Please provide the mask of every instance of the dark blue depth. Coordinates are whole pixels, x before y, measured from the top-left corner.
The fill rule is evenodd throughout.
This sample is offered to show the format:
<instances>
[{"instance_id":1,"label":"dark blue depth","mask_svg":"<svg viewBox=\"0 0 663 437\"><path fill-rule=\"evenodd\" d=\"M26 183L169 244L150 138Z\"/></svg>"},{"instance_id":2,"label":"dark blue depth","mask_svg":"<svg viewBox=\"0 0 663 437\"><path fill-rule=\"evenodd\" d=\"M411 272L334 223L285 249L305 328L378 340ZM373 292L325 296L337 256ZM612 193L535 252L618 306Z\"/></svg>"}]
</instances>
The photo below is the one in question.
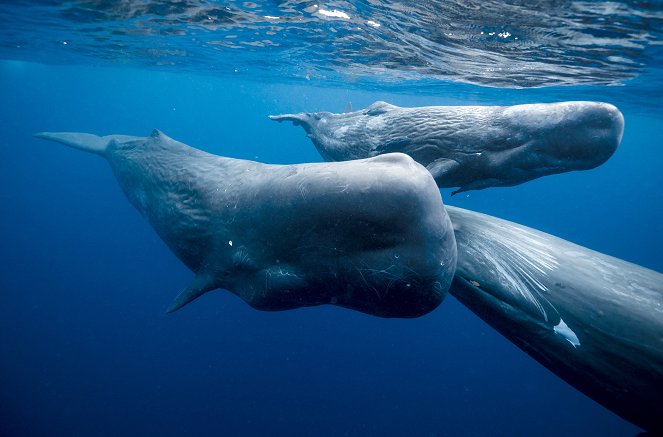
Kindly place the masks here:
<instances>
[{"instance_id":1,"label":"dark blue depth","mask_svg":"<svg viewBox=\"0 0 663 437\"><path fill-rule=\"evenodd\" d=\"M321 82L292 85L136 70L84 67L52 67L16 62L0 62L0 293L0 436L104 435L293 435L574 436L634 436L639 430L568 386L499 335L450 296L435 312L416 320L385 320L330 306L275 313L256 312L227 291L210 293L175 314L166 315L165 309L192 277L124 198L106 163L101 158L31 137L37 131L74 131L147 135L156 127L175 139L217 154L272 163L296 163L322 160L300 129L268 120L267 114L318 110L343 111L349 101L356 110L382 99L401 106L459 104L507 104L578 99L604 100L619 106L626 119L624 141L611 160L595 170L548 177L521 186L463 193L453 198L443 189L444 202L509 219L658 271L663 271L662 133L663 117L630 102L629 94L618 88L499 90L458 85L447 95L401 94L320 87Z\"/></svg>"}]
</instances>

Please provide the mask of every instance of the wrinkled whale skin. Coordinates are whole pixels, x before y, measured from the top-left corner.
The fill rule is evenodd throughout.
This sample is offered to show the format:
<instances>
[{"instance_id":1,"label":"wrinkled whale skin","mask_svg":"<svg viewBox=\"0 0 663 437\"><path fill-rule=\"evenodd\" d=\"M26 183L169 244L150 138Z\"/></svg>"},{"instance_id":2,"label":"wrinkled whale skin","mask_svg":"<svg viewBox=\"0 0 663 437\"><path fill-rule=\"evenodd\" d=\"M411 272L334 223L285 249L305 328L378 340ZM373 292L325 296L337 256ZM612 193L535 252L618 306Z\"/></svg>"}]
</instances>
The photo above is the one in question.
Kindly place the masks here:
<instances>
[{"instance_id":1,"label":"wrinkled whale skin","mask_svg":"<svg viewBox=\"0 0 663 437\"><path fill-rule=\"evenodd\" d=\"M42 133L37 136L104 156L109 163L124 193L178 258L197 275L168 310L174 311L207 291L219 288L230 290L256 309L281 310L321 304L333 304L382 317L416 317L428 313L440 304L448 289L455 269L456 251L452 228L434 181L425 169L405 154L391 154L355 162L288 165L271 165L216 156L188 146L155 131L149 138L114 135L103 137L79 133Z\"/></svg>"},{"instance_id":2,"label":"wrinkled whale skin","mask_svg":"<svg viewBox=\"0 0 663 437\"><path fill-rule=\"evenodd\" d=\"M363 110L339 114L323 112L275 115L269 118L278 121L290 121L304 128L322 157L329 162L365 158L391 152L406 153L430 170L440 188L461 187L454 193L500 186L512 186L543 176L571 171L592 169L603 163L615 152L622 138L624 120L620 111L610 103L574 101L554 103L507 106L436 106L404 108L384 102L376 102Z\"/></svg>"},{"instance_id":3,"label":"wrinkled whale skin","mask_svg":"<svg viewBox=\"0 0 663 437\"><path fill-rule=\"evenodd\" d=\"M663 433L663 274L599 253L533 229L483 214L447 206L447 210L454 226L458 250L458 265L450 293L521 349L583 393L625 419L656 435Z\"/></svg>"}]
</instances>

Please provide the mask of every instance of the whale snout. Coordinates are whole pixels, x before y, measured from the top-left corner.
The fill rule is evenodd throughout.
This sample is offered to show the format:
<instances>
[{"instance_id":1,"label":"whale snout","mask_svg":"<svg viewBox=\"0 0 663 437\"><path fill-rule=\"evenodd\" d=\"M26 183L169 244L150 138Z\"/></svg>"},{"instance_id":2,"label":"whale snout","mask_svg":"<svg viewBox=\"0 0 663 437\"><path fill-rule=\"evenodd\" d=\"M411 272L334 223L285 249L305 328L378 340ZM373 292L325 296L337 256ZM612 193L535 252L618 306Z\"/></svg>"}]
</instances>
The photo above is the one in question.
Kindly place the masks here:
<instances>
[{"instance_id":1,"label":"whale snout","mask_svg":"<svg viewBox=\"0 0 663 437\"><path fill-rule=\"evenodd\" d=\"M514 127L528 133L531 149L546 161L550 167L560 166L570 170L583 170L597 167L611 157L621 142L624 128L624 119L622 113L612 103L576 101L550 104L521 105L513 107L509 115Z\"/></svg>"},{"instance_id":2,"label":"whale snout","mask_svg":"<svg viewBox=\"0 0 663 437\"><path fill-rule=\"evenodd\" d=\"M564 136L560 139L564 144L560 145L560 151L568 153L565 157L575 162L576 168L581 169L588 169L593 168L603 163L613 155L620 143L623 135L624 125L624 119L622 113L612 104L600 102L568 102L571 104L576 103L576 107L568 115L567 126L563 126Z\"/></svg>"},{"instance_id":3,"label":"whale snout","mask_svg":"<svg viewBox=\"0 0 663 437\"><path fill-rule=\"evenodd\" d=\"M615 150L621 141L624 127L624 119L622 113L612 104L600 102L591 102L584 106L580 106L577 122L593 132L589 134L599 137L607 143L614 146Z\"/></svg>"}]
</instances>

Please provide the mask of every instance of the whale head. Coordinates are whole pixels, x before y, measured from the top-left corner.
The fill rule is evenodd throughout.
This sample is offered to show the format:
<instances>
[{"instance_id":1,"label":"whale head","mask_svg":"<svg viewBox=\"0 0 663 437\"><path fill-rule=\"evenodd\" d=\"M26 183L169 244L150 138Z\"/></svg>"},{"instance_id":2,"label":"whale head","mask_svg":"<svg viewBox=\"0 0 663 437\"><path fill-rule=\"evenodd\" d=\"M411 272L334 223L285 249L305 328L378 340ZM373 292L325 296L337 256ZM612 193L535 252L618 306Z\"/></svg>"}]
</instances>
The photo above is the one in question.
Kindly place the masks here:
<instances>
[{"instance_id":1,"label":"whale head","mask_svg":"<svg viewBox=\"0 0 663 437\"><path fill-rule=\"evenodd\" d=\"M563 167L567 170L585 170L595 168L609 159L620 144L624 128L624 118L620 111L613 105L601 102L573 101L548 104L534 104L513 106L505 109L504 114L507 120L508 129L517 133L513 139L525 146L531 162L537 161L535 165L540 166L542 171Z\"/></svg>"}]
</instances>

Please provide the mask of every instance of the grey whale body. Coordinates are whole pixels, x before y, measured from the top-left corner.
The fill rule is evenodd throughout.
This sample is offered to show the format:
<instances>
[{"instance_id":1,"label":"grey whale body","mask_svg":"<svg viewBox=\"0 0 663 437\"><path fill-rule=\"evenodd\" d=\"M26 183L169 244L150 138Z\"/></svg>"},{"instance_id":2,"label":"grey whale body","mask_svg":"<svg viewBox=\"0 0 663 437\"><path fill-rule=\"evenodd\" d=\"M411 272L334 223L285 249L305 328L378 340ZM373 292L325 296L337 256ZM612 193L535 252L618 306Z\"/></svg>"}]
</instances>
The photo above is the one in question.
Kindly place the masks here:
<instances>
[{"instance_id":1,"label":"grey whale body","mask_svg":"<svg viewBox=\"0 0 663 437\"><path fill-rule=\"evenodd\" d=\"M332 304L383 317L416 317L428 313L441 303L451 282L456 262L456 248L452 227L435 183L426 169L404 154L391 154L360 161L290 165L270 165L212 155L171 139L158 130L148 137L119 135L99 136L81 133L41 133L36 136L101 155L108 161L124 193L178 258L196 274L195 279L175 300L169 310L174 311L206 292L219 288L231 291L255 308L263 310L282 310L321 304Z\"/></svg>"},{"instance_id":2,"label":"grey whale body","mask_svg":"<svg viewBox=\"0 0 663 437\"><path fill-rule=\"evenodd\" d=\"M269 118L278 121L290 121L303 127L323 158L328 161L340 161L365 158L393 152L406 153L427 168L440 188L461 187L453 193L499 186L512 186L543 176L577 170L591 169L605 162L615 151L621 140L624 124L623 116L617 108L610 104L598 102L573 101L547 104L529 104L510 106L436 106L404 108L384 102L376 102L363 110L339 114L324 112L274 115Z\"/></svg>"},{"instance_id":3,"label":"grey whale body","mask_svg":"<svg viewBox=\"0 0 663 437\"><path fill-rule=\"evenodd\" d=\"M458 265L450 293L516 345L571 385L620 416L656 435L663 434L663 274L593 251L537 230L483 214L446 206L454 227L458 250Z\"/></svg>"},{"instance_id":4,"label":"grey whale body","mask_svg":"<svg viewBox=\"0 0 663 437\"><path fill-rule=\"evenodd\" d=\"M542 232L475 212L443 206L437 186L427 170L403 153L389 153L355 161L279 166L220 157L189 147L156 131L149 137L114 135L102 137L80 133L42 133L37 136L106 157L129 201L142 213L173 252L195 273L195 278L170 306L172 312L208 291L218 288L230 290L256 309L281 310L321 304L333 304L384 317L418 317L439 306L451 283L451 294L515 344L573 386L617 414L653 433L663 433L663 274L586 249Z\"/></svg>"}]
</instances>

